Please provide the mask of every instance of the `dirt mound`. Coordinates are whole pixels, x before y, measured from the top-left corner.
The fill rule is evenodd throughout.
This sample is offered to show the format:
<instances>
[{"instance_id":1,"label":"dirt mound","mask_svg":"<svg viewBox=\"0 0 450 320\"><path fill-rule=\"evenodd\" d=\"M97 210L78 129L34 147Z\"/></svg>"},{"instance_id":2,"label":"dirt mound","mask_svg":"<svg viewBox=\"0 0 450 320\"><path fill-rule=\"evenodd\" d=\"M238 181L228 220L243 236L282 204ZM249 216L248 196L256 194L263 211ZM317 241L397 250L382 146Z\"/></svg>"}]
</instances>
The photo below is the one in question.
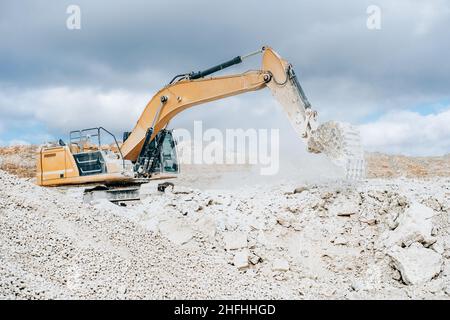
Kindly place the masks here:
<instances>
[{"instance_id":1,"label":"dirt mound","mask_svg":"<svg viewBox=\"0 0 450 320\"><path fill-rule=\"evenodd\" d=\"M279 298L291 296L291 292L282 292L273 282L256 281L254 275L242 274L232 266L227 264L213 247L205 247L200 250L173 246L170 242L132 222L117 215L108 210L99 210L64 195L54 189L40 188L29 182L19 179L0 170L0 299L98 298L103 299L126 298L156 299L231 298Z\"/></svg>"},{"instance_id":2,"label":"dirt mound","mask_svg":"<svg viewBox=\"0 0 450 320\"><path fill-rule=\"evenodd\" d=\"M113 207L116 212L143 226L149 231L159 233L177 246L196 246L200 243L207 243L222 250L228 262L240 270L262 276L268 281L275 279L285 288L295 288L300 294L295 298L410 298L445 297L449 272L450 240L448 232L449 226L447 216L449 210L448 189L450 185L450 180L429 179L425 180L373 180L358 184L328 183L304 186L295 188L295 184L265 185L244 188L237 186L231 190L196 190L176 185L175 189L164 194L152 192L140 204L127 208ZM112 206L106 202L100 202L94 205L100 208Z\"/></svg>"},{"instance_id":3,"label":"dirt mound","mask_svg":"<svg viewBox=\"0 0 450 320\"><path fill-rule=\"evenodd\" d=\"M0 298L144 298L167 299L217 298L221 299L278 298L443 298L450 292L447 286L450 278L450 243L448 222L450 181L445 179L411 180L370 180L360 184L327 184L299 186L295 184L253 186L252 188L202 191L178 186L161 194L147 184L147 197L133 206L120 207L101 200L90 205L83 204L68 190L41 188L0 170Z\"/></svg>"},{"instance_id":4,"label":"dirt mound","mask_svg":"<svg viewBox=\"0 0 450 320\"><path fill-rule=\"evenodd\" d=\"M367 178L390 178L405 177L412 178L417 177L421 178L426 177L450 177L450 155L438 157L410 157L398 155L388 155L380 153L366 153L365 156L367 168ZM33 144L32 146L22 146L0 147L0 169L16 175L20 177L31 178L35 176L36 170L36 153L39 148ZM223 166L223 168L219 168L221 172L224 171L230 172L234 170L238 171L242 171L242 167L248 171L250 166ZM217 170L218 166L201 166L203 171L213 171ZM192 171L189 165L183 165L182 170Z\"/></svg>"},{"instance_id":5,"label":"dirt mound","mask_svg":"<svg viewBox=\"0 0 450 320\"><path fill-rule=\"evenodd\" d=\"M419 177L450 177L450 154L438 157L410 157L399 155L388 155L380 153L367 153L366 156L368 178L385 178L406 177L410 178Z\"/></svg>"},{"instance_id":6,"label":"dirt mound","mask_svg":"<svg viewBox=\"0 0 450 320\"><path fill-rule=\"evenodd\" d=\"M38 146L31 145L29 146L20 146L0 147L0 169L13 174L17 176L27 178L31 178L35 176L36 172L36 153L38 150Z\"/></svg>"}]
</instances>

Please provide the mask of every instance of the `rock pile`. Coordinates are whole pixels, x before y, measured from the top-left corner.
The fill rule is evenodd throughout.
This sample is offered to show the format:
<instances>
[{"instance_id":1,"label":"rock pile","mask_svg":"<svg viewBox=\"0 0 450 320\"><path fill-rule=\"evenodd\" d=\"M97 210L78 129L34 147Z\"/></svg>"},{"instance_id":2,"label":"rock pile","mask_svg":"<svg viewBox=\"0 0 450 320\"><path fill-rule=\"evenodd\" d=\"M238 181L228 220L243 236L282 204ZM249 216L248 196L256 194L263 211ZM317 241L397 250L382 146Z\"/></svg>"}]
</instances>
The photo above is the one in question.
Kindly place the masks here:
<instances>
[{"instance_id":1,"label":"rock pile","mask_svg":"<svg viewBox=\"0 0 450 320\"><path fill-rule=\"evenodd\" d=\"M190 239L187 235L180 239L179 234L185 234L184 230L176 229L176 236L169 241L116 214L108 209L99 210L52 189L40 188L26 181L0 171L0 299L59 299L63 298L132 299L146 299L241 298L273 298L294 297L295 293L289 289L285 293L272 281L265 281L254 275L242 274L222 258L221 253L210 247L205 247L201 250L180 246ZM171 236L170 225L164 235Z\"/></svg>"},{"instance_id":2,"label":"rock pile","mask_svg":"<svg viewBox=\"0 0 450 320\"><path fill-rule=\"evenodd\" d=\"M181 186L182 182L162 193L151 187L142 202L122 208L104 201L83 205L76 192L42 188L0 171L0 298L7 298L304 298L448 298L450 290L450 250L449 217L450 180L445 178L422 180L405 179L389 180L368 180L359 184L350 184L333 182L299 185L295 182L220 190L199 190Z\"/></svg>"},{"instance_id":3,"label":"rock pile","mask_svg":"<svg viewBox=\"0 0 450 320\"><path fill-rule=\"evenodd\" d=\"M431 293L426 289L430 283L439 288L438 294L443 295L449 279L444 271L450 251L450 239L448 233L449 193L450 184L448 179L420 181L405 180L370 180L357 185L332 183L317 185L298 186L286 184L282 186L263 186L230 190L200 190L176 187L164 193L152 193L142 203L125 209L116 207L117 214L124 215L153 232L160 232L164 235L166 224L179 226L172 228L167 240L180 244L172 238L186 239L185 246L212 246L220 249L228 262L242 272L250 272L290 283L296 279L301 283L310 277L316 286L322 286L320 296L328 297L328 291L334 291L330 296L349 297L355 296L382 297L391 295L395 297L421 297ZM350 288L352 292L347 292L342 288ZM95 204L101 208L104 204Z\"/></svg>"}]
</instances>

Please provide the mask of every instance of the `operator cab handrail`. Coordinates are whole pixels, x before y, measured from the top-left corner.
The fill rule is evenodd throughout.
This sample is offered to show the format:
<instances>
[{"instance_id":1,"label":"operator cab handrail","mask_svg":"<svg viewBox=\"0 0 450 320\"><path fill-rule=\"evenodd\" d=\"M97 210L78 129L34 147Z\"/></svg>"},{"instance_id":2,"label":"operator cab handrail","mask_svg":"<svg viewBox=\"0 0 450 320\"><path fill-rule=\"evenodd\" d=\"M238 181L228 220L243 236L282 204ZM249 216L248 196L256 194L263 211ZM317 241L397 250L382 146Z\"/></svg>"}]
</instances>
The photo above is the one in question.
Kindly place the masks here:
<instances>
[{"instance_id":1,"label":"operator cab handrail","mask_svg":"<svg viewBox=\"0 0 450 320\"><path fill-rule=\"evenodd\" d=\"M98 141L98 145L100 149L101 145L101 131L103 131L110 135L113 138L119 152L122 162L123 169L125 169L125 161L119 144L114 134L109 131L103 127L95 127L93 128L88 128L80 130L76 130L70 131L69 138L70 144L74 143L78 145L78 143L74 141L82 142L83 137L86 141L88 136L87 132L92 131L96 131L96 133L88 135L91 137L97 137ZM74 136L75 133L78 133L78 135Z\"/></svg>"}]
</instances>

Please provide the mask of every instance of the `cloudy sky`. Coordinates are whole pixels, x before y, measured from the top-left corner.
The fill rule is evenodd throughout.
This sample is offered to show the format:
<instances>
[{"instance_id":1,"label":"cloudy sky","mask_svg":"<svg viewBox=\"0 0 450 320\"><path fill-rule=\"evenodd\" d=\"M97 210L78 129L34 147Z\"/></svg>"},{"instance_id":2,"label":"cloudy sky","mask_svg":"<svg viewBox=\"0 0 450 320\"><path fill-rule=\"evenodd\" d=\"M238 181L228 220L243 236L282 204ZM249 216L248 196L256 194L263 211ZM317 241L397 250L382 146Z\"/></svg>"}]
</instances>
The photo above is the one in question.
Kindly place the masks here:
<instances>
[{"instance_id":1,"label":"cloudy sky","mask_svg":"<svg viewBox=\"0 0 450 320\"><path fill-rule=\"evenodd\" d=\"M241 54L251 52L266 44L271 46L294 65L306 93L322 121L333 119L355 123L360 126L365 146L369 150L416 155L438 155L450 152L450 2L445 0L419 0L277 1L243 0L238 2L213 0L115 1L23 1L1 0L0 8L0 144L6 145L19 142L38 143L60 137L67 137L68 130L101 125L119 134L132 128L148 100L176 74L206 68ZM294 133L281 109L266 89L197 107L179 115L170 125L190 129L194 120L204 120L204 126L221 128L279 128L284 146L293 139ZM70 30L66 27L67 7L73 3L81 8L81 30ZM381 8L381 30L367 29L367 9L371 4ZM239 72L259 67L260 59L256 56L247 63L225 72Z\"/></svg>"}]
</instances>

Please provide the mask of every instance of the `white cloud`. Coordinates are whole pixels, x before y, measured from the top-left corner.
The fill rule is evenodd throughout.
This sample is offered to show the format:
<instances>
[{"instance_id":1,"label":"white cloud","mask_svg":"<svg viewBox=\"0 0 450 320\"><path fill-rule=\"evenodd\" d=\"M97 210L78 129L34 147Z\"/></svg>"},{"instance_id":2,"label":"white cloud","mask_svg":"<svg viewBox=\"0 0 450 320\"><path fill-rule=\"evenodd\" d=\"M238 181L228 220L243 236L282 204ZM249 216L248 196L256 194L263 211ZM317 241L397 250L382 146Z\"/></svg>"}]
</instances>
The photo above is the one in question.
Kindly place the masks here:
<instances>
[{"instance_id":1,"label":"white cloud","mask_svg":"<svg viewBox=\"0 0 450 320\"><path fill-rule=\"evenodd\" d=\"M136 92L122 89L106 90L91 88L75 88L66 86L53 88L33 89L23 92L17 89L0 90L0 125L5 131L27 122L42 124L45 129L30 136L32 132L19 134L16 139L38 143L48 141L51 136L64 138L70 130L91 127L102 126L118 134L133 127L149 99L151 99L152 92ZM443 111L434 114L424 115L408 111L389 112L376 121L360 126L364 145L367 150L414 155L438 155L450 152L450 106ZM289 150L302 147L296 140L285 116L266 89L261 92L211 103L207 108L195 108L176 117L171 124L172 128L189 128L194 120L204 120L205 127L230 128L281 128L282 146L289 146ZM313 103L320 115L320 122L331 119L355 122L358 117L352 116L351 108L331 107L332 101L317 99L319 103ZM10 140L0 136L3 145L11 144ZM335 102L339 102L342 98L337 95ZM356 100L348 103L357 104ZM369 110L373 107L364 106ZM367 109L361 112L367 114Z\"/></svg>"},{"instance_id":2,"label":"white cloud","mask_svg":"<svg viewBox=\"0 0 450 320\"><path fill-rule=\"evenodd\" d=\"M14 140L10 140L8 143L9 146L17 146L15 145L26 146L31 144L27 141L19 139L12 139Z\"/></svg>"},{"instance_id":3,"label":"white cloud","mask_svg":"<svg viewBox=\"0 0 450 320\"><path fill-rule=\"evenodd\" d=\"M20 139L13 139L8 141L0 140L0 146L16 146L18 145L23 146L27 146L31 144L27 141Z\"/></svg>"},{"instance_id":4,"label":"white cloud","mask_svg":"<svg viewBox=\"0 0 450 320\"><path fill-rule=\"evenodd\" d=\"M366 150L373 151L379 151L391 153L410 155L441 155L450 153L450 106L441 112L426 115L422 115L418 113L406 111L391 112L383 116L377 121L360 126L362 139Z\"/></svg>"},{"instance_id":5,"label":"white cloud","mask_svg":"<svg viewBox=\"0 0 450 320\"><path fill-rule=\"evenodd\" d=\"M433 2L420 2L419 8L422 8L418 11L416 26L413 32L417 35L425 35L432 31L436 24L444 19L448 19L450 12L449 8L443 0Z\"/></svg>"},{"instance_id":6,"label":"white cloud","mask_svg":"<svg viewBox=\"0 0 450 320\"><path fill-rule=\"evenodd\" d=\"M42 124L52 132L63 133L76 129L101 126L114 131L130 130L137 120L139 115L151 97L149 94L132 92L124 90L113 90L103 91L98 89L86 88L54 87L56 88L34 89L23 92L19 90L12 90L0 92L0 116L4 128L15 122L26 121L34 121Z\"/></svg>"}]
</instances>

